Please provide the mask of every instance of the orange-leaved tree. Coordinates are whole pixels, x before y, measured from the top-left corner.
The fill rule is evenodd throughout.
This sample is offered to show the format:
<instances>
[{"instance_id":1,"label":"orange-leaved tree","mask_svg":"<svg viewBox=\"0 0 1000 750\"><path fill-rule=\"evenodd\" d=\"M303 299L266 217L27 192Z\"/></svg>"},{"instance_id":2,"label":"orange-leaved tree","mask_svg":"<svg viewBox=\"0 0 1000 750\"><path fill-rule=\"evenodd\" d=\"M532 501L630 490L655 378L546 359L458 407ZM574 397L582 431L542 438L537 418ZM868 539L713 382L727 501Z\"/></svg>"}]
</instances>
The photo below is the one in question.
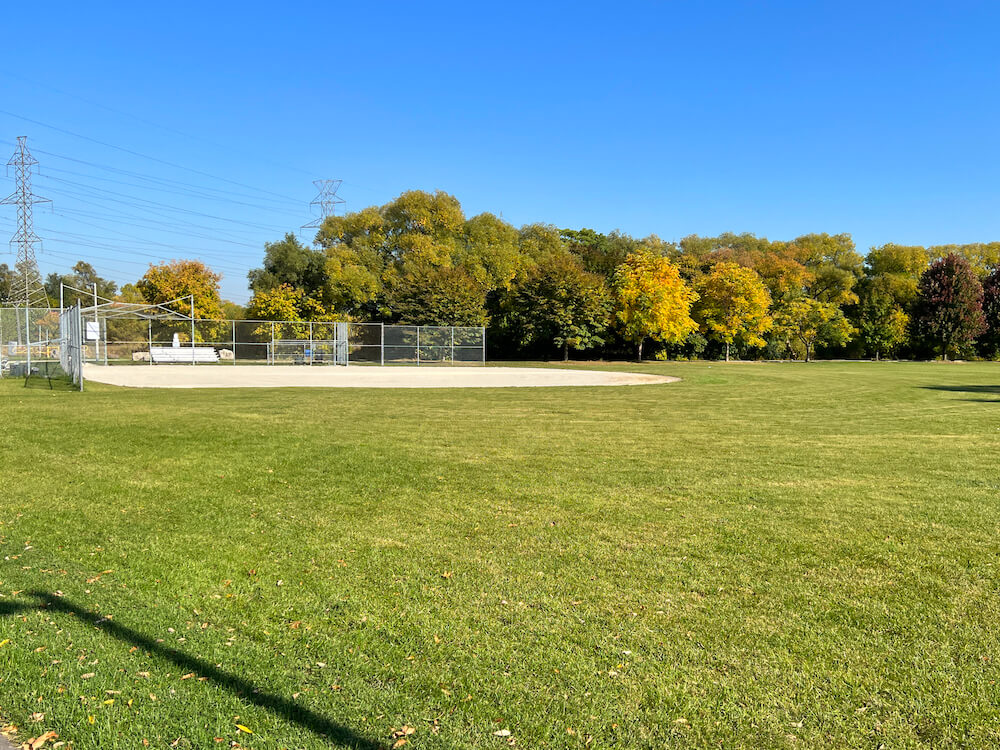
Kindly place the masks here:
<instances>
[{"instance_id":1,"label":"orange-leaved tree","mask_svg":"<svg viewBox=\"0 0 1000 750\"><path fill-rule=\"evenodd\" d=\"M185 315L191 314L191 301L195 319L219 320L223 317L222 303L219 291L219 282L222 276L214 272L202 262L193 260L176 260L151 266L135 286L149 304L161 304L180 299L169 307ZM195 338L202 338L204 326L199 328Z\"/></svg>"},{"instance_id":2,"label":"orange-leaved tree","mask_svg":"<svg viewBox=\"0 0 1000 750\"><path fill-rule=\"evenodd\" d=\"M692 304L698 296L681 277L677 268L666 258L647 252L628 254L623 263L614 272L615 311L623 336L637 345L638 358L641 362L644 341L648 338L666 343L682 343L697 327L690 314Z\"/></svg>"},{"instance_id":3,"label":"orange-leaved tree","mask_svg":"<svg viewBox=\"0 0 1000 750\"><path fill-rule=\"evenodd\" d=\"M769 314L771 299L769 292L758 274L752 269L728 262L716 263L711 272L698 279L695 288L699 296L694 306L693 315L708 338L713 338L725 344L725 360L729 362L731 345L736 342L751 346L763 346L765 342L762 335L772 328L773 322Z\"/></svg>"}]
</instances>

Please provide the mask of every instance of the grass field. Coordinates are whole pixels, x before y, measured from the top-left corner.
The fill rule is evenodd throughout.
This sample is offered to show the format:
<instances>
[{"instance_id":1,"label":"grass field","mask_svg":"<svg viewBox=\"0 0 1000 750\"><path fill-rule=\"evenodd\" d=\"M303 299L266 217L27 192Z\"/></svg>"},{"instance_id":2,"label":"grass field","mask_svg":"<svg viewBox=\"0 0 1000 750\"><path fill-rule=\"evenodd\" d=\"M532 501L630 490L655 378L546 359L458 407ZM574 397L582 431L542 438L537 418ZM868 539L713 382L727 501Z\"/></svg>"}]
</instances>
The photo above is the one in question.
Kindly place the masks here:
<instances>
[{"instance_id":1,"label":"grass field","mask_svg":"<svg viewBox=\"0 0 1000 750\"><path fill-rule=\"evenodd\" d=\"M623 388L396 391L321 390L129 391L91 384L83 395L0 384L0 712L25 737L51 729L74 748L248 748L391 747L404 738L408 748L737 747L992 747L1000 743L1000 364L661 364L620 367L681 376L680 384Z\"/></svg>"}]
</instances>

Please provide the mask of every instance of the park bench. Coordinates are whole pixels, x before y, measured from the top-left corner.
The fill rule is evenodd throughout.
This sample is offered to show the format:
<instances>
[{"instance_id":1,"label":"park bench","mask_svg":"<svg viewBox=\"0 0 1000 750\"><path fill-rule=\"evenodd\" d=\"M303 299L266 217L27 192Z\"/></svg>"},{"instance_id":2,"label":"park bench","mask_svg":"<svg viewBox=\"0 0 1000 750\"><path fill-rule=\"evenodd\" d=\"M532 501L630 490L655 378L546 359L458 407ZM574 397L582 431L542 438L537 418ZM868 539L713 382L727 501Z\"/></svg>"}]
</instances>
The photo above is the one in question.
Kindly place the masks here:
<instances>
[{"instance_id":1,"label":"park bench","mask_svg":"<svg viewBox=\"0 0 1000 750\"><path fill-rule=\"evenodd\" d=\"M216 363L220 360L218 354L213 347L151 347L150 352L152 363L157 364L190 363Z\"/></svg>"}]
</instances>

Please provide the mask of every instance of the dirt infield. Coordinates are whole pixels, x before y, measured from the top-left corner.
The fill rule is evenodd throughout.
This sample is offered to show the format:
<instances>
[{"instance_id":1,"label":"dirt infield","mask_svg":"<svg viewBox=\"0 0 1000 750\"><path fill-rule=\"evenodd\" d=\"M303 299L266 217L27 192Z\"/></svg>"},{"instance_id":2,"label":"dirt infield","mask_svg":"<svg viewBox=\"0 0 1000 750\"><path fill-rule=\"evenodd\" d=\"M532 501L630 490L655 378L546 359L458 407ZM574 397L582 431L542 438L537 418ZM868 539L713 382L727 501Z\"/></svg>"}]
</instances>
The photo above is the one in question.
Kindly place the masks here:
<instances>
[{"instance_id":1,"label":"dirt infield","mask_svg":"<svg viewBox=\"0 0 1000 750\"><path fill-rule=\"evenodd\" d=\"M112 366L86 365L84 369L85 380L134 388L262 388L285 387L386 388L481 388L579 386L612 386L674 383L678 378L635 373L547 368L483 367L376 367L366 366L344 367L245 366L203 365Z\"/></svg>"}]
</instances>

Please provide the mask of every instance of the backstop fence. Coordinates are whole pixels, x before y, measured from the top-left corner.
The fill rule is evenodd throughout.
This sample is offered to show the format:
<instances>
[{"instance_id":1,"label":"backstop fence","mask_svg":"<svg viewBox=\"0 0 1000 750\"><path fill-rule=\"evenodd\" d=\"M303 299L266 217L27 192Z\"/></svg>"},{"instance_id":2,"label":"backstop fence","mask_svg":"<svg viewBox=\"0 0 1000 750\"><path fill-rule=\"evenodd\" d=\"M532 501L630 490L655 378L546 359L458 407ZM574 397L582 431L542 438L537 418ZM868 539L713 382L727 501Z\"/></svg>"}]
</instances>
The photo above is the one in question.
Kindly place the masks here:
<instances>
[{"instance_id":1,"label":"backstop fence","mask_svg":"<svg viewBox=\"0 0 1000 750\"><path fill-rule=\"evenodd\" d=\"M62 310L55 308L26 308L22 307L0 308L0 377L24 377L27 384L37 381L50 389L59 383L82 390L84 353L81 309L79 303Z\"/></svg>"},{"instance_id":2,"label":"backstop fence","mask_svg":"<svg viewBox=\"0 0 1000 750\"><path fill-rule=\"evenodd\" d=\"M326 321L214 320L198 319L154 306L108 303L88 307L48 308L0 307L0 336L4 374L20 374L41 362L58 362L64 370L78 361L111 365L126 364L171 364L362 365L484 365L486 361L486 339L484 327L395 325L348 321Z\"/></svg>"}]
</instances>

